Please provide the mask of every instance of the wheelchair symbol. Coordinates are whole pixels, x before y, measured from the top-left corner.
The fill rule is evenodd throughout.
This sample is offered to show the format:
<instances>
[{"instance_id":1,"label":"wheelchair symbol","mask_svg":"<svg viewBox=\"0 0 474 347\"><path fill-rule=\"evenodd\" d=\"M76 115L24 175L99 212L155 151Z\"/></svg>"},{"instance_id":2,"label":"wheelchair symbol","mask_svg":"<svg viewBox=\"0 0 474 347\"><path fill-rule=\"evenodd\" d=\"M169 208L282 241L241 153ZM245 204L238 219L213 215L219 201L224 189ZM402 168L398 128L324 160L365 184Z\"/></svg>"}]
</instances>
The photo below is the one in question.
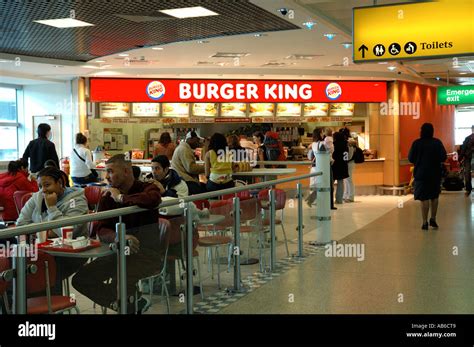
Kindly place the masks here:
<instances>
[{"instance_id":1,"label":"wheelchair symbol","mask_svg":"<svg viewBox=\"0 0 474 347\"><path fill-rule=\"evenodd\" d=\"M396 43L393 43L390 45L389 52L392 56L393 55L397 55L399 54L401 50L401 46L400 45Z\"/></svg>"}]
</instances>

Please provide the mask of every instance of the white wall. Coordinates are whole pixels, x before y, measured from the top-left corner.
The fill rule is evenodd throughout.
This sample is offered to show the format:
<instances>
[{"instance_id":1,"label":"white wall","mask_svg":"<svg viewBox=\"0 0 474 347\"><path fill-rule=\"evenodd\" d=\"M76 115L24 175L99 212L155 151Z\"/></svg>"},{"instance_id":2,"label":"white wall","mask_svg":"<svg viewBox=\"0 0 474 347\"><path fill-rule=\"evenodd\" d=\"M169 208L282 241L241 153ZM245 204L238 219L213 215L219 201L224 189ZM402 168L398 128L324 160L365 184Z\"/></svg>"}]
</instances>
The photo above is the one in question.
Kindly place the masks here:
<instances>
[{"instance_id":1,"label":"white wall","mask_svg":"<svg viewBox=\"0 0 474 347\"><path fill-rule=\"evenodd\" d=\"M77 109L77 88L75 87L76 81L66 81L63 83L51 83L39 85L24 85L23 92L24 125L21 132L23 136L24 142L20 141L20 155L22 155L25 148L29 141L37 137L36 133L36 129L33 129L33 116L38 115L61 115L61 148L57 148L58 157L70 156L74 142L74 135L78 132L79 128Z\"/></svg>"}]
</instances>

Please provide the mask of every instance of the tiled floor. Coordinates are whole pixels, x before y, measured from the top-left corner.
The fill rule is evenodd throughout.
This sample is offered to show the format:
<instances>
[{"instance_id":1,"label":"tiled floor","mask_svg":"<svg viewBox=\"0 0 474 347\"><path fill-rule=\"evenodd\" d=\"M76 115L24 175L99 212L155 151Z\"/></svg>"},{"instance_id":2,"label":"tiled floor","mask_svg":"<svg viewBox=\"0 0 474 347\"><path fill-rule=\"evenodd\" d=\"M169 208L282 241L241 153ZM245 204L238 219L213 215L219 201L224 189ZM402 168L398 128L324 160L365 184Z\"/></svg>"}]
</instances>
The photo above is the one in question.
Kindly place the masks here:
<instances>
[{"instance_id":1,"label":"tiled floor","mask_svg":"<svg viewBox=\"0 0 474 347\"><path fill-rule=\"evenodd\" d=\"M310 209L304 204L305 244L305 255L309 255L302 263L294 258L287 259L280 227L275 228L278 239L277 256L278 262L278 270L271 275L267 273L263 274L259 272L259 265L241 266L242 280L246 294L230 295L223 290L218 291L216 278L211 279L206 264L202 263L201 268L203 278L204 292L206 296L205 301L201 303L199 294L194 296L196 310L208 313L227 312L246 312L244 308L240 311L241 303L243 308L250 298L262 291L274 290L282 280L280 280L300 269L308 272L306 276L299 272L297 280L304 278L304 283L309 284L307 276L312 274L314 280L321 280L318 274L308 268L318 257L324 256L324 249L309 246L306 242L315 240L317 223L311 216L316 212L316 206ZM410 196L401 197L389 196L358 196L355 203L339 205L339 209L333 212L332 240L340 240L362 228L368 227L388 214L398 211L398 207L404 205L403 209L413 209L410 204ZM285 227L289 242L290 254L297 254L297 210L288 202L285 211ZM101 313L100 307L93 308L92 302L79 294L75 293L77 301L82 313L86 314ZM153 299L153 305L147 313L158 314L166 313L166 306L160 296L156 295ZM224 264L221 268L222 288L231 288L233 284L233 272L227 273ZM171 313L182 313L185 308L185 303L176 296L171 296ZM244 252L243 258L246 257L247 247L246 236L243 236L241 245ZM288 283L284 283L278 291L286 292ZM251 252L253 257L257 257L257 250L252 247ZM201 261L204 261L204 251L201 250ZM288 192L288 200L292 199L292 192ZM310 305L300 312L307 312ZM256 310L247 312L265 312ZM318 255L310 257L310 253ZM328 262L327 266L335 266ZM268 249L265 256L269 257ZM286 293L287 297L293 293ZM337 262L341 259L332 259ZM109 309L109 313L115 313Z\"/></svg>"}]
</instances>

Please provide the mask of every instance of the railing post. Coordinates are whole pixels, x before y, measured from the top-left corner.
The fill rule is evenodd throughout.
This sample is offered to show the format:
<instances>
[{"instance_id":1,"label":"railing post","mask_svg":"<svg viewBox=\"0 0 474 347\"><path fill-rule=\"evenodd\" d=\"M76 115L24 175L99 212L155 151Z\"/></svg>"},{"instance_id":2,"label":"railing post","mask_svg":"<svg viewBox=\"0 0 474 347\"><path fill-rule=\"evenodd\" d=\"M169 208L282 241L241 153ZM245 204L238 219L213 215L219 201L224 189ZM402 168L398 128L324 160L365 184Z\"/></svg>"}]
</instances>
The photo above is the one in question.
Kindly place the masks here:
<instances>
[{"instance_id":1,"label":"railing post","mask_svg":"<svg viewBox=\"0 0 474 347\"><path fill-rule=\"evenodd\" d=\"M233 197L234 211L234 248L232 249L234 261L234 291L239 292L241 288L240 250L240 201L239 197Z\"/></svg>"},{"instance_id":2,"label":"railing post","mask_svg":"<svg viewBox=\"0 0 474 347\"><path fill-rule=\"evenodd\" d=\"M269 191L269 198L270 206L269 213L270 229L271 241L270 264L270 271L274 271L276 263L276 248L275 225L275 215L276 211L275 206L275 191L272 187Z\"/></svg>"},{"instance_id":3,"label":"railing post","mask_svg":"<svg viewBox=\"0 0 474 347\"><path fill-rule=\"evenodd\" d=\"M187 246L186 253L186 314L193 314L193 297L194 293L193 280L193 220L192 211L190 207L191 202L187 202L185 211L186 221L186 242Z\"/></svg>"},{"instance_id":4,"label":"railing post","mask_svg":"<svg viewBox=\"0 0 474 347\"><path fill-rule=\"evenodd\" d=\"M330 153L324 150L320 150L315 153L316 161L316 171L323 173L316 178L317 201L316 218L320 223L320 227L316 229L316 244L320 244L323 245L331 242L331 216L330 211L331 201L330 203L331 195L331 191L330 186L332 183L330 179Z\"/></svg>"},{"instance_id":5,"label":"railing post","mask_svg":"<svg viewBox=\"0 0 474 347\"><path fill-rule=\"evenodd\" d=\"M302 185L299 181L297 184L298 211L298 257L302 258L304 256L303 253L303 204L302 189Z\"/></svg>"},{"instance_id":6,"label":"railing post","mask_svg":"<svg viewBox=\"0 0 474 347\"><path fill-rule=\"evenodd\" d=\"M14 303L13 307L14 311L14 314L27 314L26 301L26 262L25 253L26 241L22 241L21 236L17 236L17 245L13 246L15 250L15 257L13 257L13 262L14 276L13 283Z\"/></svg>"},{"instance_id":7,"label":"railing post","mask_svg":"<svg viewBox=\"0 0 474 347\"><path fill-rule=\"evenodd\" d=\"M119 310L120 314L127 314L127 307L128 301L127 292L126 257L126 227L120 218L118 223L116 223L116 238L119 244L117 256L118 275L119 293L119 301L120 305Z\"/></svg>"}]
</instances>

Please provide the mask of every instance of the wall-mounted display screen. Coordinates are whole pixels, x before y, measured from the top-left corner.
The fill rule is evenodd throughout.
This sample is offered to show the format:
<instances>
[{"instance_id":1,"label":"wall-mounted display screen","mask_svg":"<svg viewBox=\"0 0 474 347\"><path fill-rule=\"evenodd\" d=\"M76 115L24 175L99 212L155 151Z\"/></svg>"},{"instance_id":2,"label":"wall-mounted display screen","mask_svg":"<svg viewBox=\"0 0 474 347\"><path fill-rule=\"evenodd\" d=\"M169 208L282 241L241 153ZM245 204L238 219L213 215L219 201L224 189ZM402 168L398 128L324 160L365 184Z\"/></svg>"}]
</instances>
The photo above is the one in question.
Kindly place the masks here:
<instances>
[{"instance_id":1,"label":"wall-mounted display screen","mask_svg":"<svg viewBox=\"0 0 474 347\"><path fill-rule=\"evenodd\" d=\"M189 103L163 103L162 106L162 116L165 117L189 117Z\"/></svg>"},{"instance_id":2,"label":"wall-mounted display screen","mask_svg":"<svg viewBox=\"0 0 474 347\"><path fill-rule=\"evenodd\" d=\"M276 116L279 117L297 117L301 116L301 103L278 103L277 106L277 111Z\"/></svg>"},{"instance_id":3,"label":"wall-mounted display screen","mask_svg":"<svg viewBox=\"0 0 474 347\"><path fill-rule=\"evenodd\" d=\"M250 111L249 115L252 117L274 116L275 110L275 105L272 103L251 103L250 106Z\"/></svg>"},{"instance_id":4,"label":"wall-mounted display screen","mask_svg":"<svg viewBox=\"0 0 474 347\"><path fill-rule=\"evenodd\" d=\"M217 116L218 107L218 103L194 103L193 106L193 110L192 115L195 116L209 117L213 117Z\"/></svg>"},{"instance_id":5,"label":"wall-mounted display screen","mask_svg":"<svg viewBox=\"0 0 474 347\"><path fill-rule=\"evenodd\" d=\"M221 104L220 105L221 117L246 117L247 108L247 104L243 103L223 103Z\"/></svg>"},{"instance_id":6,"label":"wall-mounted display screen","mask_svg":"<svg viewBox=\"0 0 474 347\"><path fill-rule=\"evenodd\" d=\"M336 104L331 104L330 111L330 116L353 116L354 112L354 104L352 103L334 103Z\"/></svg>"},{"instance_id":7,"label":"wall-mounted display screen","mask_svg":"<svg viewBox=\"0 0 474 347\"><path fill-rule=\"evenodd\" d=\"M128 103L100 103L100 114L101 118L118 118L129 117L130 115L130 104Z\"/></svg>"},{"instance_id":8,"label":"wall-mounted display screen","mask_svg":"<svg viewBox=\"0 0 474 347\"><path fill-rule=\"evenodd\" d=\"M325 103L305 103L304 106L303 111L303 115L308 117L319 116L328 116L329 104Z\"/></svg>"},{"instance_id":9,"label":"wall-mounted display screen","mask_svg":"<svg viewBox=\"0 0 474 347\"><path fill-rule=\"evenodd\" d=\"M132 110L132 116L135 117L159 117L160 115L160 104L158 103L133 103Z\"/></svg>"}]
</instances>

